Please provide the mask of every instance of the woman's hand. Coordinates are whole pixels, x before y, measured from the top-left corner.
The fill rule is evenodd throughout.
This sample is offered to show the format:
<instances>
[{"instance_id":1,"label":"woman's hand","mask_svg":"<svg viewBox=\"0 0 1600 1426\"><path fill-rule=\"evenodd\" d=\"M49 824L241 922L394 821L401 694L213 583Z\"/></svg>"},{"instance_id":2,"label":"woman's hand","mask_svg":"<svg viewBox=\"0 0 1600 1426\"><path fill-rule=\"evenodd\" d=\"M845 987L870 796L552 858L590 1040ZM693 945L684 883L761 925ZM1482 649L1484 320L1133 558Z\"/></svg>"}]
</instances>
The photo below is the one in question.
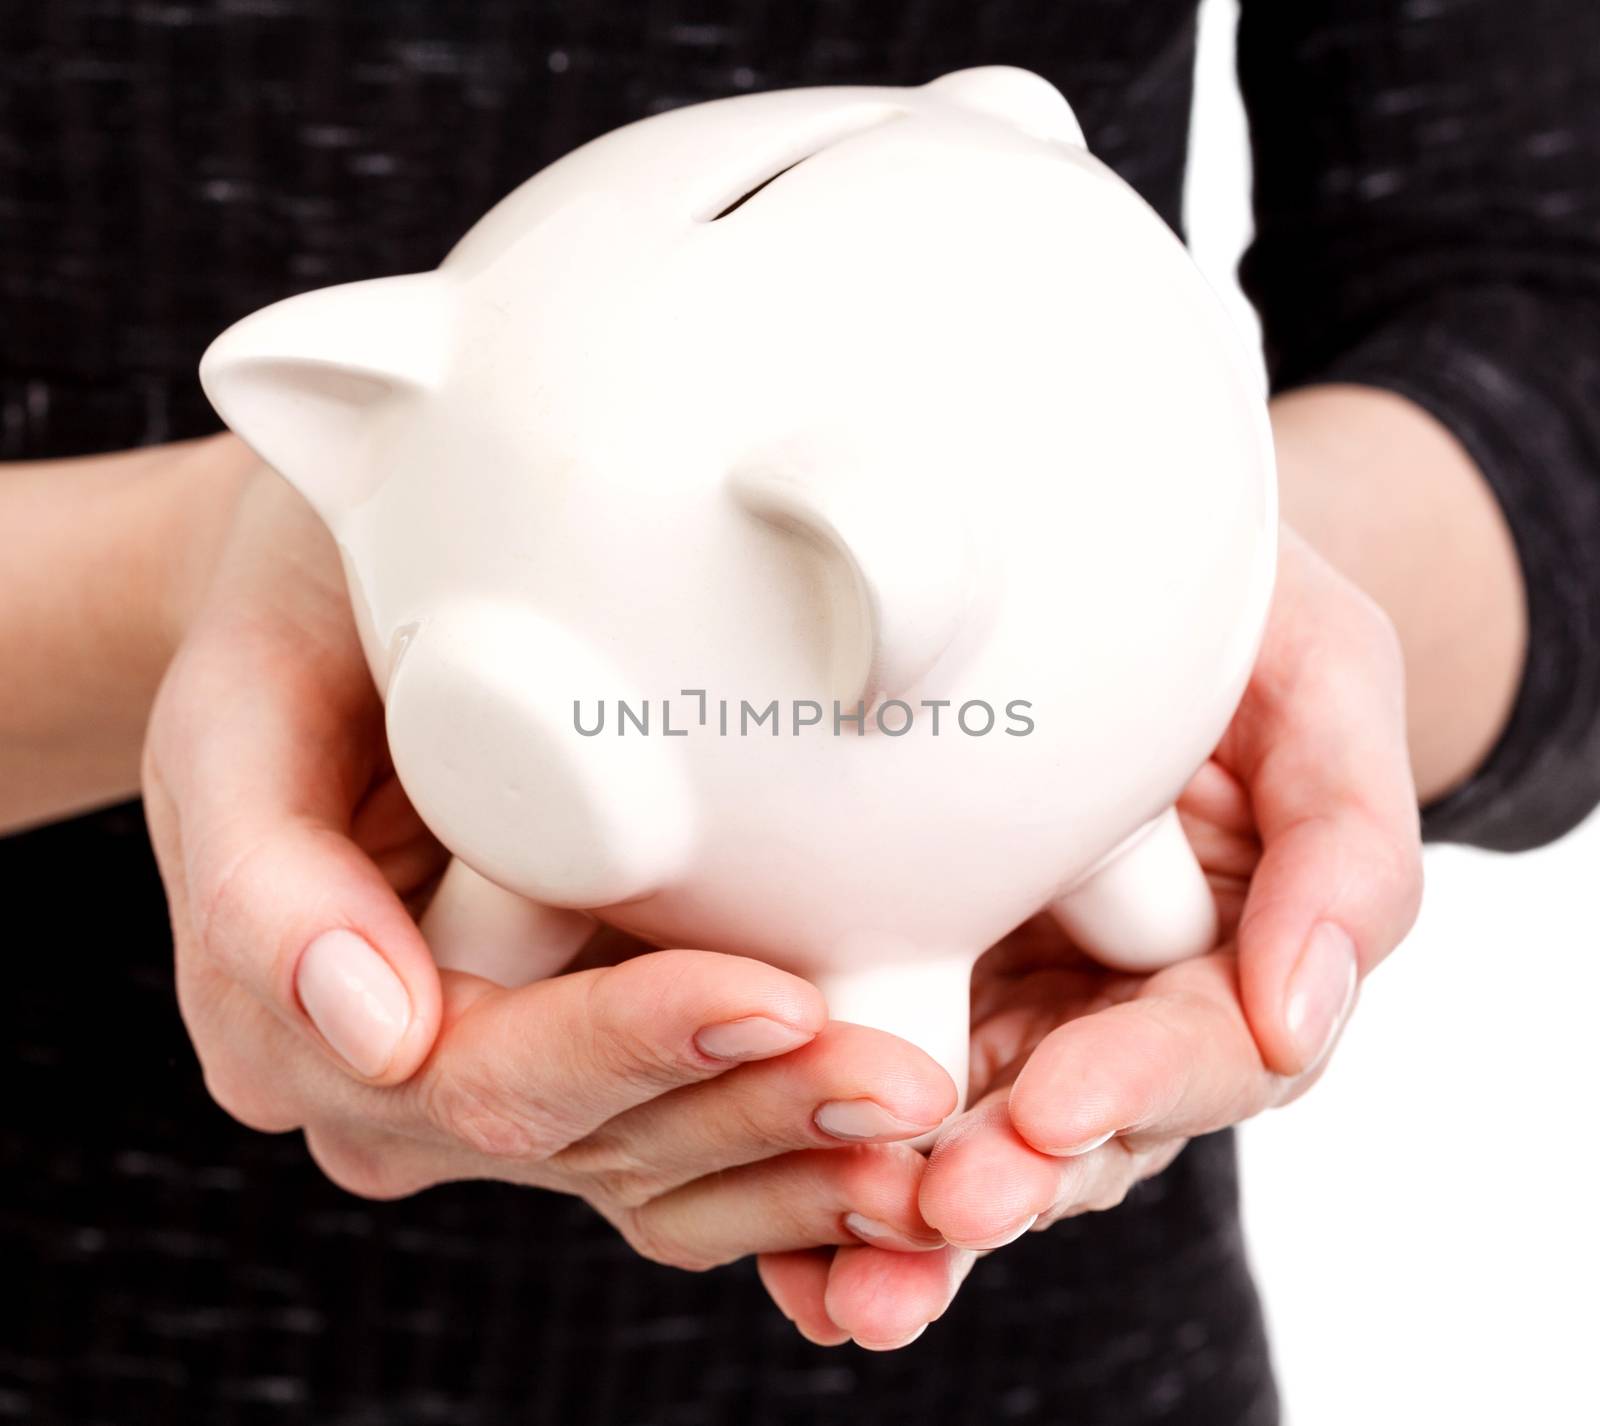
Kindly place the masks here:
<instances>
[{"instance_id":1,"label":"woman's hand","mask_svg":"<svg viewBox=\"0 0 1600 1426\"><path fill-rule=\"evenodd\" d=\"M1359 981L1402 939L1416 915L1422 887L1418 817L1407 754L1401 656L1394 632L1376 605L1286 529L1272 614L1257 667L1230 728L1179 804L1183 820L1217 895L1226 937L1218 951L1141 978L1110 971L1079 955L1043 917L1030 922L989 953L974 976L973 1105L940 1136L919 1192L921 1217L953 1246L914 1259L864 1246L765 1257L762 1275L778 1306L813 1340L892 1348L910 1340L945 1310L976 1256L1070 1215L1117 1205L1136 1182L1161 1171L1191 1137L1230 1125L1297 1096L1317 1078L1354 1002Z\"/></svg>"},{"instance_id":2,"label":"woman's hand","mask_svg":"<svg viewBox=\"0 0 1600 1426\"><path fill-rule=\"evenodd\" d=\"M320 522L283 483L264 471L248 485L217 575L160 691L145 756L145 803L172 910L180 1005L215 1099L239 1120L268 1132L304 1128L311 1151L333 1180L360 1194L390 1198L450 1179L492 1178L556 1189L587 1198L647 1257L688 1268L707 1267L748 1254L863 1241L915 1248L937 1245L915 1207L925 1160L903 1143L939 1123L953 1106L953 1086L929 1057L887 1034L828 1024L822 998L808 983L755 961L692 951L660 951L512 990L435 968L410 910L441 870L444 854L415 817L385 761L382 716L352 624L336 553Z\"/></svg>"}]
</instances>

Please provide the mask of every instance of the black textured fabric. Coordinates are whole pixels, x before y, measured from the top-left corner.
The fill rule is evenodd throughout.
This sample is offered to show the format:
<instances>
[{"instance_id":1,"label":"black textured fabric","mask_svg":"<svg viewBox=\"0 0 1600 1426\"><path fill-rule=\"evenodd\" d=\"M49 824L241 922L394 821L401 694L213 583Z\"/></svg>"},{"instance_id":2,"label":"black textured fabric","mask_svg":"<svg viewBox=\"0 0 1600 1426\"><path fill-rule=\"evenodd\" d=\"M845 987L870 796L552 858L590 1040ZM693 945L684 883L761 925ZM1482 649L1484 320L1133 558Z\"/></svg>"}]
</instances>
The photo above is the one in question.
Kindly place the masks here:
<instances>
[{"instance_id":1,"label":"black textured fabric","mask_svg":"<svg viewBox=\"0 0 1600 1426\"><path fill-rule=\"evenodd\" d=\"M9 1113L0 1121L0 1224L11 1318L0 1330L0 1418L43 1423L557 1423L561 1426L771 1426L787 1422L1268 1424L1277 1417L1259 1314L1239 1241L1231 1138L1204 1139L1120 1209L1058 1226L980 1264L948 1317L909 1350L883 1357L808 1348L766 1304L749 1266L693 1277L643 1265L581 1204L490 1185L451 1186L396 1205L363 1205L325 1184L295 1138L250 1135L209 1105L175 1011L162 902L135 809L16 837L0 849L14 976L0 1019L16 1058ZM552 158L608 127L663 107L748 89L821 82L918 82L961 65L1010 61L1044 72L1072 98L1093 147L1178 226L1193 56L1193 0L886 0L882 3L451 3L447 0L54 0L0 8L0 457L82 454L198 434L216 428L193 375L203 345L236 316L299 289L430 266L492 201ZM1572 558L1593 545L1594 347L1577 319L1594 271L1594 187L1531 190L1510 155L1593 167L1593 12L1583 3L1249 4L1241 64L1256 131L1262 235L1246 271L1265 316L1280 385L1339 374L1401 388L1444 416L1480 458L1513 515L1535 589L1536 670L1492 767L1431 819L1435 829L1504 843L1565 822L1592 796L1580 773L1594 737L1590 566ZM1464 263L1474 234L1507 258L1489 279L1434 283L1460 273L1427 245L1443 223ZM1501 146L1500 178L1478 168L1484 145ZM1447 223L1481 200L1491 221ZM1423 254L1405 279L1388 259Z\"/></svg>"},{"instance_id":2,"label":"black textured fabric","mask_svg":"<svg viewBox=\"0 0 1600 1426\"><path fill-rule=\"evenodd\" d=\"M1508 727L1484 766L1463 787L1425 810L1425 835L1510 851L1541 845L1575 826L1600 800L1600 5L1580 0L1348 0L1334 5L1244 0L1239 37L1240 69L1255 154L1257 237L1242 267L1243 283L1262 314L1275 388L1342 380L1395 390L1430 411L1457 436L1485 474L1510 519L1527 587L1530 630L1528 664Z\"/></svg>"},{"instance_id":3,"label":"black textured fabric","mask_svg":"<svg viewBox=\"0 0 1600 1426\"><path fill-rule=\"evenodd\" d=\"M366 1204L329 1185L309 1161L298 1135L269 1137L242 1130L207 1100L175 1009L170 974L160 956L142 956L163 908L136 809L85 825L56 827L17 841L6 862L22 911L0 1027L14 1057L0 1129L0 1229L10 1321L0 1329L0 1419L38 1426L253 1426L294 1421L320 1426L740 1426L1169 1422L1265 1426L1276 1420L1256 1300L1240 1247L1231 1138L1203 1139L1117 1211L1073 1220L979 1264L949 1314L912 1347L888 1355L809 1347L769 1304L750 1263L698 1276L645 1264L581 1202L492 1184L448 1186L399 1203ZM40 892L65 865L98 867L93 894L55 905Z\"/></svg>"},{"instance_id":4,"label":"black textured fabric","mask_svg":"<svg viewBox=\"0 0 1600 1426\"><path fill-rule=\"evenodd\" d=\"M1192 81L1194 0L1022 0L770 5L751 0L710 3L524 3L520 0L213 0L209 3L58 0L0 8L0 458L85 453L200 434L218 427L194 377L200 352L220 329L264 303L313 287L434 266L477 218L516 184L583 141L654 111L747 90L808 84L918 82L973 63L1017 63L1037 69L1069 93L1097 152L1178 226Z\"/></svg>"}]
</instances>

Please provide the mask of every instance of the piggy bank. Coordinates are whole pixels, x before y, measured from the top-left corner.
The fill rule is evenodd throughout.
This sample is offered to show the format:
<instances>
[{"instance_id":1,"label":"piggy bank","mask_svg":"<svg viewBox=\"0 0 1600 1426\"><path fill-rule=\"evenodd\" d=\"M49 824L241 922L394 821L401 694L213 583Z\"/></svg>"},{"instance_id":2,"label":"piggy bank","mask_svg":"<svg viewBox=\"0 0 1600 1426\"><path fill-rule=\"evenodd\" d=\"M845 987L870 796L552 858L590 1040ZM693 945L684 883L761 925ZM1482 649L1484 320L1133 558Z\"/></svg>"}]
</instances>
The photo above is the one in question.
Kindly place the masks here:
<instances>
[{"instance_id":1,"label":"piggy bank","mask_svg":"<svg viewBox=\"0 0 1600 1426\"><path fill-rule=\"evenodd\" d=\"M303 494L336 536L399 778L420 815L455 857L423 926L439 962L513 984L556 972L601 920L647 940L759 957L817 982L834 1017L893 1031L927 1050L965 1087L971 966L1004 933L1047 908L1085 951L1116 967L1150 968L1212 947L1215 907L1172 805L1228 724L1259 646L1275 567L1275 480L1260 377L1177 239L1133 191L1090 155L1068 104L1047 82L1022 70L984 67L913 88L819 88L736 97L656 115L588 143L511 192L433 270L295 296L243 319L209 347L200 377L223 419Z\"/></svg>"}]
</instances>

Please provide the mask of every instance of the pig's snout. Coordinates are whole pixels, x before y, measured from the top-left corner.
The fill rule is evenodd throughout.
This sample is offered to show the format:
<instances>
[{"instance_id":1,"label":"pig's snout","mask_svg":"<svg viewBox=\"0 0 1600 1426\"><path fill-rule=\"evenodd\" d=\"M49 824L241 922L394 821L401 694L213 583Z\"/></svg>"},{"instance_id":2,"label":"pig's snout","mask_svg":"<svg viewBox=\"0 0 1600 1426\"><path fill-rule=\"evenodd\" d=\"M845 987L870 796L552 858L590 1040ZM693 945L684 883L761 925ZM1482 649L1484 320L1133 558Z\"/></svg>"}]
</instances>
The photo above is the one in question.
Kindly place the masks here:
<instances>
[{"instance_id":1,"label":"pig's snout","mask_svg":"<svg viewBox=\"0 0 1600 1426\"><path fill-rule=\"evenodd\" d=\"M554 906L597 908L647 896L678 872L688 853L691 800L670 739L591 737L580 733L575 710L629 696L623 676L604 656L566 629L529 609L480 600L421 620L408 632L391 673L386 697L388 738L398 777L421 817L447 847L486 877L523 895Z\"/></svg>"}]
</instances>

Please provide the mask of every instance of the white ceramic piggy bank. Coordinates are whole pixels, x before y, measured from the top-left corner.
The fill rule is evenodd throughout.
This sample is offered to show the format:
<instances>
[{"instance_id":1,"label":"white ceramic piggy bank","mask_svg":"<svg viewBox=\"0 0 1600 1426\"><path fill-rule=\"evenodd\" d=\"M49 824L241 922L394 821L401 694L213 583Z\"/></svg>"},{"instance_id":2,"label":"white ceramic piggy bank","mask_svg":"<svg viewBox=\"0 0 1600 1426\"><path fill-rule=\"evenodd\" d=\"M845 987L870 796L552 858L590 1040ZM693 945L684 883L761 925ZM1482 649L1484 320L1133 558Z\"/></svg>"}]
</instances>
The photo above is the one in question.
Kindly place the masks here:
<instances>
[{"instance_id":1,"label":"white ceramic piggy bank","mask_svg":"<svg viewBox=\"0 0 1600 1426\"><path fill-rule=\"evenodd\" d=\"M399 777L419 813L456 856L425 926L440 961L517 983L557 971L599 918L651 941L757 956L817 981L835 1017L892 1030L931 1052L965 1088L970 967L997 937L1048 906L1084 948L1115 966L1147 967L1208 949L1216 933L1212 900L1171 806L1229 722L1259 643L1275 565L1275 484L1260 379L1178 241L1131 190L1089 154L1065 100L1036 75L999 68L961 72L916 89L828 88L739 97L655 116L591 142L515 190L466 236L437 271L310 292L247 317L214 342L200 374L222 417L308 498L337 536Z\"/></svg>"}]
</instances>

